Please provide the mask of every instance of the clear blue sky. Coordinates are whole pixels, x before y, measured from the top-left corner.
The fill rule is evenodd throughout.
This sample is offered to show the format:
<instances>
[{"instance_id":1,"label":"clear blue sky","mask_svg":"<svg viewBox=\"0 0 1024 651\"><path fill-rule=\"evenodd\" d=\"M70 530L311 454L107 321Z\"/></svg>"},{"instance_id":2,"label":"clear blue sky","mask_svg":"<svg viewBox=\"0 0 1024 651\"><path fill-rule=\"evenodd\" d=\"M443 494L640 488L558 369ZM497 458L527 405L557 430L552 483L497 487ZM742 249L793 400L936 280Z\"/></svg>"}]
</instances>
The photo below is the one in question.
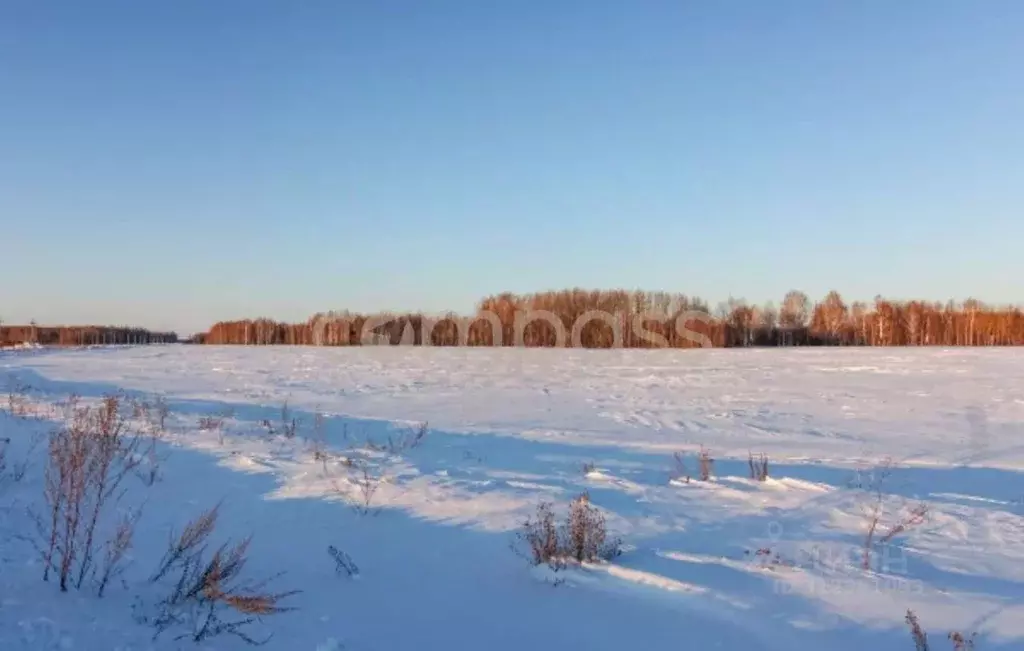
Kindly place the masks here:
<instances>
[{"instance_id":1,"label":"clear blue sky","mask_svg":"<svg viewBox=\"0 0 1024 651\"><path fill-rule=\"evenodd\" d=\"M798 287L817 299L834 287L849 299L898 298L1024 300L1024 3L1017 0L712 1L230 0L11 2L0 3L0 317L9 322L123 322L189 332L222 318L265 315L293 321L330 308L468 310L486 293L583 286L680 290L716 302L732 295L760 303Z\"/></svg>"}]
</instances>

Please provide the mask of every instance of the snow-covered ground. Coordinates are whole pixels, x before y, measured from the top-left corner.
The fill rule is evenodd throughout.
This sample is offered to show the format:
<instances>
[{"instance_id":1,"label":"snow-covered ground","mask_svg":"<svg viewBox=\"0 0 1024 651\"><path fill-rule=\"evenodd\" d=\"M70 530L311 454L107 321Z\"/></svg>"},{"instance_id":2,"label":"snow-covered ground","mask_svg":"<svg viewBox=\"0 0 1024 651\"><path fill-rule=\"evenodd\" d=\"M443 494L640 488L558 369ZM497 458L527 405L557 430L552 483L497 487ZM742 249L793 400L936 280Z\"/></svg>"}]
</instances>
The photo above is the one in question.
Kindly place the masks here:
<instances>
[{"instance_id":1,"label":"snow-covered ground","mask_svg":"<svg viewBox=\"0 0 1024 651\"><path fill-rule=\"evenodd\" d=\"M0 378L24 388L36 418L0 413L7 463L30 461L22 480L0 479L0 649L175 649L193 646L169 634L152 641L153 629L139 617L154 589L146 581L166 547L168 534L213 505L223 503L217 540L253 535L249 570L258 578L284 572L272 585L302 591L285 602L296 610L266 618L270 649L382 651L421 649L521 651L536 649L913 650L903 617L912 608L930 634L932 649L950 649L949 630L979 631L978 649L1024 649L1024 349L848 349L644 351L152 346L129 348L0 353ZM127 500L145 504L127 573L101 600L89 588L63 594L43 580L29 508L40 511L46 446L37 441L57 424L54 404L72 393L92 400L120 390L141 397L165 396L171 409L160 444L158 482L131 481ZM561 508L585 489L626 548L615 560L557 572L530 565L510 549L520 523L544 500ZM869 571L862 568L863 543L881 491L881 514ZM877 541L923 503L925 519L882 546ZM360 568L357 577L336 574L329 546L345 551ZM767 454L771 476L764 482L749 479L748 456ZM428 433L420 444L389 452L386 448L425 421ZM703 445L715 460L711 481L699 481L696 457ZM299 422L294 439L281 435L282 406ZM359 512L364 478L375 488L369 515ZM246 648L242 640L217 636L205 649ZM367 460L366 477L345 464L348 457ZM200 417L222 417L222 426L200 429ZM878 467L888 458L891 472L883 481ZM314 455L320 432L327 455ZM685 458L682 476L673 457Z\"/></svg>"}]
</instances>

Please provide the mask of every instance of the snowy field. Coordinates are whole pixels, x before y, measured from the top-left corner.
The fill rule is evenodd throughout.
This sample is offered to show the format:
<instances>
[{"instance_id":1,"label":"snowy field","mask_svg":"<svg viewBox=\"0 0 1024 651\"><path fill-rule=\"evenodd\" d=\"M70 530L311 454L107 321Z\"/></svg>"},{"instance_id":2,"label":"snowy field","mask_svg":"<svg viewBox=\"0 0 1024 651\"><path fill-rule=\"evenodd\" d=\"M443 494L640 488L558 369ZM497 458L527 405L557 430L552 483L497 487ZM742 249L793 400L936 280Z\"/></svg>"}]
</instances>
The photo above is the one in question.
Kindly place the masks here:
<instances>
[{"instance_id":1,"label":"snowy field","mask_svg":"<svg viewBox=\"0 0 1024 651\"><path fill-rule=\"evenodd\" d=\"M0 378L5 381L0 427L6 470L0 470L0 650L248 649L245 640L224 634L193 645L186 621L154 638L153 617L166 586L149 581L174 533L206 509L221 503L214 545L252 535L247 571L256 579L274 576L273 591L302 590L281 603L293 609L254 623L249 632L269 649L380 651L435 649L477 651L704 649L741 650L914 651L904 616L909 608L918 615L933 649L954 649L946 633L978 631L978 650L1024 649L1024 349L852 349L641 351L155 346L143 348L0 352ZM98 598L93 580L63 595L52 579L44 584L36 514L48 513L43 498L48 433L62 424L59 402L74 394L89 402L121 390L152 405L162 396L171 410L161 428L150 414L132 426L155 437L157 449L128 480L119 509L142 506L125 572ZM515 533L543 500L560 512L583 490L606 517L609 534L622 539L622 554L609 561L555 569L523 559ZM751 479L749 455L768 457L768 479ZM329 545L345 553L359 571L339 571ZM698 455L703 446L714 461L709 477L702 481Z\"/></svg>"}]
</instances>

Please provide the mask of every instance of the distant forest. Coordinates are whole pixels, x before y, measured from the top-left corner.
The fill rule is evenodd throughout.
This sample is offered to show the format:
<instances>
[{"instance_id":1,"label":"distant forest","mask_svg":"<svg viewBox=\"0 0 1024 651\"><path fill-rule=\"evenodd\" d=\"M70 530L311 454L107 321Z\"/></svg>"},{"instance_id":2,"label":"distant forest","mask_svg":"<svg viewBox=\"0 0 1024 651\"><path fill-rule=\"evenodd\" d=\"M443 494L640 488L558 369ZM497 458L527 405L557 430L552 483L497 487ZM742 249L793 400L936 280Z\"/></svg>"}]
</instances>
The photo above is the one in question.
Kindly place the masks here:
<instances>
[{"instance_id":1,"label":"distant forest","mask_svg":"<svg viewBox=\"0 0 1024 651\"><path fill-rule=\"evenodd\" d=\"M493 346L495 330L499 327L503 346L515 342L517 313L545 311L554 315L567 333L578 327L576 345L587 348L717 347L784 346L996 346L1024 345L1024 314L1018 306L995 307L972 299L962 302L894 301L879 297L871 304L856 302L848 305L835 290L815 304L801 291L789 291L778 308L770 303L759 307L733 299L712 310L703 300L676 293L617 290L610 291L573 289L524 295L505 293L484 298L473 316L450 314L440 317L411 313L357 314L345 311L314 314L304 323L283 323L264 318L216 323L209 331L192 339L192 343L213 344L352 346L369 343L361 337L366 327L376 344ZM555 324L536 319L520 328L522 345L533 347L555 346L559 340ZM607 315L582 322L579 317L595 310Z\"/></svg>"},{"instance_id":2,"label":"distant forest","mask_svg":"<svg viewBox=\"0 0 1024 651\"><path fill-rule=\"evenodd\" d=\"M109 326L46 326L31 324L0 326L0 346L7 346L23 344L36 344L48 346L122 345L135 344L173 343L179 341L176 333L154 332L140 328Z\"/></svg>"}]
</instances>

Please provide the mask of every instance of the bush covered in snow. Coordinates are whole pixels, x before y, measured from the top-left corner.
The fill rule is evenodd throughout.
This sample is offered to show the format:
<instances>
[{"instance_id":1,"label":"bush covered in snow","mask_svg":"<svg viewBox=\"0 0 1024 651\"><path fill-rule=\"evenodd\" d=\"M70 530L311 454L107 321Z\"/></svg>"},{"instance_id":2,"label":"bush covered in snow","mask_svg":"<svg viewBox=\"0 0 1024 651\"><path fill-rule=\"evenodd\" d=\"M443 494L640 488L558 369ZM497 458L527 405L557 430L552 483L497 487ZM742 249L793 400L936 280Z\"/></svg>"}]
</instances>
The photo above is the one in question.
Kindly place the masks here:
<instances>
[{"instance_id":1,"label":"bush covered in snow","mask_svg":"<svg viewBox=\"0 0 1024 651\"><path fill-rule=\"evenodd\" d=\"M604 515L592 504L588 493L584 492L570 502L564 521L560 524L556 522L556 517L551 504L544 502L538 505L536 512L523 523L518 539L528 547L531 561L536 565L547 563L553 567L561 567L570 562L580 563L606 561L621 554L621 542L618 538L609 539Z\"/></svg>"}]
</instances>

